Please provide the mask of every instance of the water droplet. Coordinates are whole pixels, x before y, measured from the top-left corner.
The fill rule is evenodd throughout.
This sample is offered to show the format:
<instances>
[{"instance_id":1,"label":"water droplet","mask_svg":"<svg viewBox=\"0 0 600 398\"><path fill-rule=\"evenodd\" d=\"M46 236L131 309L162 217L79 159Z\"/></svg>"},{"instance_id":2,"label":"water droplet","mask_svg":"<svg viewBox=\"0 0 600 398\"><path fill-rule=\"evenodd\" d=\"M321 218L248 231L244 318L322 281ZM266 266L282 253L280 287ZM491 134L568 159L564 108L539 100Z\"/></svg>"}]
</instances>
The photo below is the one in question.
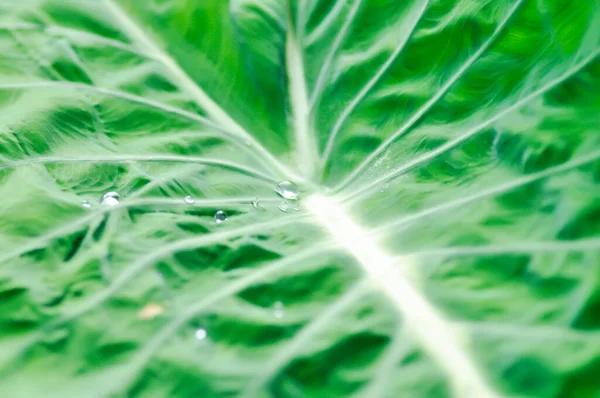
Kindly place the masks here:
<instances>
[{"instance_id":1,"label":"water droplet","mask_svg":"<svg viewBox=\"0 0 600 398\"><path fill-rule=\"evenodd\" d=\"M227 212L220 210L215 213L214 218L215 222L219 224L227 220L228 218Z\"/></svg>"},{"instance_id":2,"label":"water droplet","mask_svg":"<svg viewBox=\"0 0 600 398\"><path fill-rule=\"evenodd\" d=\"M92 207L90 202L86 200L84 200L81 202L81 206L84 208L88 209Z\"/></svg>"},{"instance_id":3,"label":"water droplet","mask_svg":"<svg viewBox=\"0 0 600 398\"><path fill-rule=\"evenodd\" d=\"M299 205L295 205L293 208L294 211L300 211L300 207Z\"/></svg>"},{"instance_id":4,"label":"water droplet","mask_svg":"<svg viewBox=\"0 0 600 398\"><path fill-rule=\"evenodd\" d=\"M206 330L202 328L197 328L199 329L196 329L194 334L196 339L199 340L204 340L207 336L207 332Z\"/></svg>"},{"instance_id":5,"label":"water droplet","mask_svg":"<svg viewBox=\"0 0 600 398\"><path fill-rule=\"evenodd\" d=\"M273 306L273 310L274 316L278 319L280 319L284 317L285 315L285 308L282 302L280 301L276 301Z\"/></svg>"},{"instance_id":6,"label":"water droplet","mask_svg":"<svg viewBox=\"0 0 600 398\"><path fill-rule=\"evenodd\" d=\"M189 195L184 198L184 202L187 204L194 204L195 202L195 200Z\"/></svg>"},{"instance_id":7,"label":"water droplet","mask_svg":"<svg viewBox=\"0 0 600 398\"><path fill-rule=\"evenodd\" d=\"M252 206L256 209L260 208L259 207L259 201L257 197L253 197L251 201Z\"/></svg>"},{"instance_id":8,"label":"water droplet","mask_svg":"<svg viewBox=\"0 0 600 398\"><path fill-rule=\"evenodd\" d=\"M117 192L111 191L112 192L108 192L103 195L101 200L101 204L110 206L114 206L119 204L119 195Z\"/></svg>"},{"instance_id":9,"label":"water droplet","mask_svg":"<svg viewBox=\"0 0 600 398\"><path fill-rule=\"evenodd\" d=\"M287 203L285 202L281 202L278 207L281 211L286 212L288 211L288 207L289 207Z\"/></svg>"},{"instance_id":10,"label":"water droplet","mask_svg":"<svg viewBox=\"0 0 600 398\"><path fill-rule=\"evenodd\" d=\"M300 193L298 188L296 184L292 182L288 181L283 181L278 184L276 188L276 192L285 199L289 199L294 200L298 198Z\"/></svg>"}]
</instances>

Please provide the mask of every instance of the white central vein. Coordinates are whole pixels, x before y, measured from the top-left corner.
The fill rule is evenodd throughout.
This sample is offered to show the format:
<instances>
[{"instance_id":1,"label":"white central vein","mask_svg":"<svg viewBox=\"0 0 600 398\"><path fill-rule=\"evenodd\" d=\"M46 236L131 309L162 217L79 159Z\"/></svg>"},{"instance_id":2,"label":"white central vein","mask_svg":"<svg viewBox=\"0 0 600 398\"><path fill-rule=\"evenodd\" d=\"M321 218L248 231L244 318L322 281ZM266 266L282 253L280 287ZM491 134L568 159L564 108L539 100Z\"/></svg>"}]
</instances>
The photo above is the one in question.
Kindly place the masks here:
<instances>
[{"instance_id":1,"label":"white central vein","mask_svg":"<svg viewBox=\"0 0 600 398\"><path fill-rule=\"evenodd\" d=\"M470 359L462 349L457 335L450 332L450 323L412 286L401 272L396 259L384 252L364 229L352 221L338 204L320 195L314 195L307 200L307 206L328 229L336 240L355 256L366 272L389 297L403 315L415 334L422 342L424 346L443 366L461 391L470 391L472 396L481 398L497 396L488 387ZM300 44L291 28L288 33L286 49L286 63L289 82L290 99L293 111L293 124L297 148L300 158L301 172L309 178L314 175L318 150L309 124L309 103ZM280 164L267 150L263 148L201 89L177 64L172 58L165 53L111 0L104 0L108 8L129 34L131 38L163 64L177 82L206 110L210 117L232 132L253 142L273 163Z\"/></svg>"},{"instance_id":2,"label":"white central vein","mask_svg":"<svg viewBox=\"0 0 600 398\"><path fill-rule=\"evenodd\" d=\"M410 264L406 258L394 258L382 249L371 233L352 220L338 202L317 194L306 199L306 206L326 228L337 242L352 254L375 285L385 293L402 315L407 325L424 347L438 362L451 377L457 392L462 396L481 398L490 398L498 396L488 385L465 350L456 325L445 317L412 285L404 271ZM214 120L226 129L251 142L266 159L283 173L291 178L303 180L289 171L202 90L167 53L154 43L146 33L112 0L103 0L118 22L135 42L162 64L181 88L185 90L207 113ZM301 47L293 30L289 28L286 46L286 63L289 85L290 100L293 113L293 125L301 172L307 179L315 176L318 160L318 150L309 117L309 100L305 78ZM198 306L182 317L180 321L169 325L149 346L140 357L140 367L160 344L190 317L204 309ZM179 243L167 251L159 251L160 255L182 248L215 242L223 238L218 235ZM154 262L156 257L143 259L107 292L112 292L130 279L134 273ZM378 79L378 74L375 80L365 88L363 96ZM426 7L414 9L422 14ZM98 305L96 300L86 307ZM387 68L387 63L381 73ZM402 48L405 43L397 47Z\"/></svg>"},{"instance_id":3,"label":"white central vein","mask_svg":"<svg viewBox=\"0 0 600 398\"><path fill-rule=\"evenodd\" d=\"M223 128L237 135L256 149L263 158L283 175L297 181L303 181L302 177L295 174L284 165L265 148L249 133L241 126L223 109L178 65L176 61L159 46L153 42L152 38L118 5L112 0L103 0L106 7L131 39L146 52L163 65L178 86L189 94L194 101L206 111L210 118L216 121Z\"/></svg>"},{"instance_id":4,"label":"white central vein","mask_svg":"<svg viewBox=\"0 0 600 398\"><path fill-rule=\"evenodd\" d=\"M442 315L410 282L404 272L411 264L405 257L399 260L386 253L373 238L371 233L352 220L340 205L329 198L316 194L306 199L306 206L327 229L338 243L353 255L369 277L388 297L402 315L406 324L423 346L437 361L451 377L456 391L461 397L490 398L498 396L488 385L464 349L461 341L458 327Z\"/></svg>"},{"instance_id":5,"label":"white central vein","mask_svg":"<svg viewBox=\"0 0 600 398\"><path fill-rule=\"evenodd\" d=\"M302 53L299 42L295 36L294 29L290 27L287 34L286 53L286 64L289 86L289 91L291 106L293 114L293 125L300 170L308 180L315 175L315 165L318 153L314 136L310 128L309 117L309 103L306 85Z\"/></svg>"}]
</instances>

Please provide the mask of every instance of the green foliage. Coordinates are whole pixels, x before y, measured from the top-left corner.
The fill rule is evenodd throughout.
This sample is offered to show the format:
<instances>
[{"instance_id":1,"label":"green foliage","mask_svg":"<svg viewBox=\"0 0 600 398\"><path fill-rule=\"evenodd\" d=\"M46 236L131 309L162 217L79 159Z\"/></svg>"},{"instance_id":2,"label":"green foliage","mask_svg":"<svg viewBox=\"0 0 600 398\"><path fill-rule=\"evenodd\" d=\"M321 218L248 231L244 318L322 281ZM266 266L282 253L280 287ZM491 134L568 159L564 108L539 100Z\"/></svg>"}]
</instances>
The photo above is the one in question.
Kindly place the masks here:
<instances>
[{"instance_id":1,"label":"green foliage","mask_svg":"<svg viewBox=\"0 0 600 398\"><path fill-rule=\"evenodd\" d=\"M0 397L291 397L474 397L599 398L600 390L600 4L589 0L2 0L0 4ZM292 180L300 187L300 199L284 201L274 192L278 181ZM112 206L100 200L106 192L118 191L120 203ZM225 222L214 222L218 210L228 213Z\"/></svg>"}]
</instances>

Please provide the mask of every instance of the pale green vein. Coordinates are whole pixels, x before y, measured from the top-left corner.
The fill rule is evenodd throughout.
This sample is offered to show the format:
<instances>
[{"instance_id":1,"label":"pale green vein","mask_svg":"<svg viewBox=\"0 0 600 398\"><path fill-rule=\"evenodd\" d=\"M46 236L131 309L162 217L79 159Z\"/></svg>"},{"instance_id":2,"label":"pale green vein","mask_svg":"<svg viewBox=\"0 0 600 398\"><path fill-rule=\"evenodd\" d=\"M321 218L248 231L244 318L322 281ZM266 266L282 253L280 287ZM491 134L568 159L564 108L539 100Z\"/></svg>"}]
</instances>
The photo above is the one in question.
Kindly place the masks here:
<instances>
[{"instance_id":1,"label":"pale green vein","mask_svg":"<svg viewBox=\"0 0 600 398\"><path fill-rule=\"evenodd\" d=\"M0 265L12 258L17 257L27 252L44 246L51 240L72 232L82 227L99 215L98 211L93 213L87 214L77 219L51 231L41 236L32 238L24 245L14 250L5 252L0 257Z\"/></svg>"},{"instance_id":2,"label":"pale green vein","mask_svg":"<svg viewBox=\"0 0 600 398\"><path fill-rule=\"evenodd\" d=\"M95 241L94 237L94 233L101 224L106 221L107 225L113 222L112 218L109 220L98 217L87 229L80 245L81 249L85 247L85 250L78 250L72 258L62 263L60 268L53 276L58 283L68 285L70 276L71 277L84 268L86 264L97 259L104 260L109 252L111 234L107 234L103 233L99 241Z\"/></svg>"},{"instance_id":3,"label":"pale green vein","mask_svg":"<svg viewBox=\"0 0 600 398\"><path fill-rule=\"evenodd\" d=\"M325 168L333 150L334 143L338 134L346 120L358 105L377 83L386 72L405 46L413 33L418 23L424 14L430 1L424 0L420 2L416 2L407 15L408 24L402 25L401 36L394 50L383 64L368 82L348 104L344 109L339 117L336 121L329 135L322 158L320 160L320 171Z\"/></svg>"},{"instance_id":4,"label":"pale green vein","mask_svg":"<svg viewBox=\"0 0 600 398\"><path fill-rule=\"evenodd\" d=\"M498 38L524 0L518 0L512 7L490 36L478 49L429 100L422 105L404 124L381 144L352 171L335 189L340 190L344 188L363 172L363 170L394 142L412 128L449 90L471 67Z\"/></svg>"},{"instance_id":5,"label":"pale green vein","mask_svg":"<svg viewBox=\"0 0 600 398\"><path fill-rule=\"evenodd\" d=\"M276 9L277 3L273 3L273 8L270 3L265 2L264 4L261 4L260 13L266 15L270 18L269 22L274 24L274 25L278 31L283 32L286 30L286 19L281 17L278 10ZM253 6L252 0L238 0L236 1L229 1L229 10L230 14L235 15L239 13L245 13L252 14L257 13Z\"/></svg>"},{"instance_id":6,"label":"pale green vein","mask_svg":"<svg viewBox=\"0 0 600 398\"><path fill-rule=\"evenodd\" d=\"M292 126L298 158L299 168L304 177L310 180L315 175L315 162L318 157L318 151L310 121L308 97L302 53L300 45L293 29L289 28L287 33L285 57L290 101L292 110L293 120Z\"/></svg>"},{"instance_id":7,"label":"pale green vein","mask_svg":"<svg viewBox=\"0 0 600 398\"><path fill-rule=\"evenodd\" d=\"M186 167L169 168L171 169L161 173L158 177L154 177L151 181L129 195L129 198L140 197L158 187L166 187L168 181L170 180L174 182L177 179L188 177L193 173L203 173L203 168L193 164Z\"/></svg>"},{"instance_id":8,"label":"pale green vein","mask_svg":"<svg viewBox=\"0 0 600 398\"><path fill-rule=\"evenodd\" d=\"M354 3L349 11L341 28L337 34L331 46L319 71L316 83L310 98L309 108L313 108L325 85L325 80L328 76L333 59L346 37L361 5L362 0L354 0Z\"/></svg>"},{"instance_id":9,"label":"pale green vein","mask_svg":"<svg viewBox=\"0 0 600 398\"><path fill-rule=\"evenodd\" d=\"M159 46L152 39L121 7L111 0L103 0L108 10L116 19L125 32L134 42L139 44L146 52L153 55L166 69L177 83L180 88L188 93L207 113L213 119L225 130L231 131L242 138L244 142L250 143L259 154L263 158L279 172L285 176L299 181L303 180L284 165L277 159L227 113L193 80L187 74L176 62L176 61Z\"/></svg>"},{"instance_id":10,"label":"pale green vein","mask_svg":"<svg viewBox=\"0 0 600 398\"><path fill-rule=\"evenodd\" d=\"M95 132L103 137L107 138L107 145L113 152L121 152L120 148L115 145L113 141L108 138L106 134L106 124L102 117L97 105L90 101L85 96L85 102L89 102L88 106L90 107L91 113L95 121L93 124ZM71 44L71 40L64 39L58 41L60 46L64 48L73 62L84 72L90 82L94 85L97 85L93 76L89 71L77 53L73 48ZM142 169L139 165L135 164L134 169L144 176L151 177L146 171Z\"/></svg>"},{"instance_id":11,"label":"pale green vein","mask_svg":"<svg viewBox=\"0 0 600 398\"><path fill-rule=\"evenodd\" d=\"M209 209L213 208L217 209L234 209L238 210L249 209L253 200L257 200L260 203L278 203L282 200L275 198L257 198L253 197L214 199L195 199L193 203L188 203L182 199L166 198L141 198L131 202L127 201L122 202L115 206L110 207L120 208L142 207L147 206L158 207L167 206L165 207L181 206L187 208L196 208Z\"/></svg>"},{"instance_id":12,"label":"pale green vein","mask_svg":"<svg viewBox=\"0 0 600 398\"><path fill-rule=\"evenodd\" d=\"M37 237L33 237L24 245L13 250L4 252L0 257L0 265L13 258L28 252L45 246L52 240L72 233L77 230L86 225L92 220L107 213L114 212L124 208L134 208L140 206L178 206L194 208L229 208L233 205L241 205L250 206L251 202L254 198L242 198L206 199L196 199L193 204L185 203L184 199L150 198L142 198L144 199L126 200L122 200L117 206L99 206L88 214L85 214L70 222L44 234ZM268 202L272 199L260 199L260 202Z\"/></svg>"},{"instance_id":13,"label":"pale green vein","mask_svg":"<svg viewBox=\"0 0 600 398\"><path fill-rule=\"evenodd\" d=\"M600 331L596 330L586 330L569 328L568 326L560 326L536 323L534 324L525 324L502 322L461 321L460 325L466 329L480 334L484 336L500 336L505 339L507 338L544 339L553 338L562 342L572 339L588 340L591 342L600 342Z\"/></svg>"},{"instance_id":14,"label":"pale green vein","mask_svg":"<svg viewBox=\"0 0 600 398\"><path fill-rule=\"evenodd\" d=\"M211 158L176 155L108 155L104 156L94 155L87 155L80 157L68 157L64 156L28 158L23 160L6 162L0 164L0 170L4 169L24 166L34 164L67 163L122 163L145 162L155 162L197 164L219 167L226 169L234 170L244 174L252 176L264 181L271 182L277 182L277 179L258 170L233 162Z\"/></svg>"},{"instance_id":15,"label":"pale green vein","mask_svg":"<svg viewBox=\"0 0 600 398\"><path fill-rule=\"evenodd\" d=\"M539 172L533 173L485 190L480 191L470 195L458 198L458 199L425 209L416 213L403 217L377 228L374 232L381 236L388 234L395 228L424 218L441 212L461 207L475 201L495 196L548 177L580 167L600 159L600 150L599 150L571 160L560 165L549 168Z\"/></svg>"},{"instance_id":16,"label":"pale green vein","mask_svg":"<svg viewBox=\"0 0 600 398\"><path fill-rule=\"evenodd\" d=\"M232 282L222 289L216 291L190 306L164 327L150 339L143 349L137 352L135 356L128 365L128 370L118 382L111 386L111 391L120 391L134 380L144 368L159 348L180 328L196 316L211 308L220 301L229 297L257 283L278 272L295 265L297 269L302 269L311 263L306 260L330 251L330 247L319 246L310 248L281 259L273 261L247 275Z\"/></svg>"},{"instance_id":17,"label":"pale green vein","mask_svg":"<svg viewBox=\"0 0 600 398\"><path fill-rule=\"evenodd\" d=\"M408 162L401 167L372 180L365 185L354 190L347 194L341 196L343 201L353 198L357 198L369 193L376 187L385 182L395 177L400 175L417 166L427 162L456 147L490 126L503 117L520 108L532 100L543 94L562 83L569 78L581 70L596 58L600 53L600 48L597 48L582 60L556 78L519 100L485 121L465 132L456 138L417 158Z\"/></svg>"},{"instance_id":18,"label":"pale green vein","mask_svg":"<svg viewBox=\"0 0 600 398\"><path fill-rule=\"evenodd\" d=\"M226 129L246 138L250 135L240 126L218 105L209 97L207 93L198 86L175 61L174 59L164 52L142 28L133 19L129 17L121 7L111 0L102 0L108 10L115 18L117 23L131 39L150 54L154 54L154 58L161 62L177 82L179 87L190 95L214 120L222 125Z\"/></svg>"},{"instance_id":19,"label":"pale green vein","mask_svg":"<svg viewBox=\"0 0 600 398\"><path fill-rule=\"evenodd\" d=\"M121 91L99 87L82 83L78 83L65 81L55 81L45 80L43 81L7 83L0 83L0 89L29 89L52 88L82 90L90 91L144 105L157 109L166 113L175 114L191 120L197 121L204 125L214 128L226 134L237 136L235 132L224 130L213 122L195 113L184 110L180 108L171 106L164 103L139 96Z\"/></svg>"},{"instance_id":20,"label":"pale green vein","mask_svg":"<svg viewBox=\"0 0 600 398\"><path fill-rule=\"evenodd\" d=\"M248 234L257 234L272 229L288 225L295 221L306 219L305 215L283 217L270 221L258 223L244 227L187 238L170 244L165 245L143 256L131 264L104 290L91 296L80 305L62 317L47 325L48 328L52 328L70 321L82 315L95 308L108 299L115 293L142 272L150 267L158 261L178 252L199 248L221 243L228 240Z\"/></svg>"},{"instance_id":21,"label":"pale green vein","mask_svg":"<svg viewBox=\"0 0 600 398\"><path fill-rule=\"evenodd\" d=\"M304 44L305 46L309 46L313 44L322 37L327 30L335 20L340 14L343 8L347 4L347 0L337 0L336 2L328 14L321 21L317 27L310 33L305 37Z\"/></svg>"},{"instance_id":22,"label":"pale green vein","mask_svg":"<svg viewBox=\"0 0 600 398\"><path fill-rule=\"evenodd\" d=\"M512 243L492 245L447 247L434 249L427 249L411 252L407 252L405 256L428 257L485 256L491 256L501 254L526 254L581 251L596 250L600 249L600 238L591 238L571 241L528 242L518 243Z\"/></svg>"},{"instance_id":23,"label":"pale green vein","mask_svg":"<svg viewBox=\"0 0 600 398\"><path fill-rule=\"evenodd\" d=\"M261 163L265 163L265 158L262 157L261 149L252 143L254 141L247 140L234 132L224 129L210 120L192 112L160 102L121 91L98 87L86 84L63 81L39 81L28 83L0 83L0 90L5 89L39 89L56 87L76 90L81 89L124 100L140 104L154 108L163 112L176 115L199 123L207 127L214 129L222 134L224 139L235 143L246 152L250 153ZM297 178L296 181L303 181L303 179ZM274 165L267 161L270 166Z\"/></svg>"},{"instance_id":24,"label":"pale green vein","mask_svg":"<svg viewBox=\"0 0 600 398\"><path fill-rule=\"evenodd\" d=\"M144 52L118 40L108 38L89 32L77 29L55 25L41 25L30 23L16 23L14 24L0 24L0 30L13 31L32 31L43 32L53 36L62 36L76 43L94 43L114 48L138 55L144 58L153 59L153 55Z\"/></svg>"},{"instance_id":25,"label":"pale green vein","mask_svg":"<svg viewBox=\"0 0 600 398\"><path fill-rule=\"evenodd\" d=\"M582 264L584 272L581 277L579 284L569 296L563 313L560 319L560 323L573 327L577 327L577 321L585 313L587 308L594 305L596 297L595 293L600 285L600 274L598 271L598 264L600 264L600 254L597 250L588 252L584 254Z\"/></svg>"},{"instance_id":26,"label":"pale green vein","mask_svg":"<svg viewBox=\"0 0 600 398\"><path fill-rule=\"evenodd\" d=\"M0 23L0 30L12 31L15 30L38 30L43 28L43 26L41 25L31 23L23 22L17 22L15 23Z\"/></svg>"},{"instance_id":27,"label":"pale green vein","mask_svg":"<svg viewBox=\"0 0 600 398\"><path fill-rule=\"evenodd\" d=\"M284 368L311 340L315 339L324 328L329 325L342 313L348 309L367 293L370 289L366 279L357 283L346 292L340 296L322 312L301 329L292 339L287 342L267 361L260 367L260 372L255 375L247 386L239 393L239 397L244 398L252 398L258 396L261 389L276 375L278 371Z\"/></svg>"},{"instance_id":28,"label":"pale green vein","mask_svg":"<svg viewBox=\"0 0 600 398\"><path fill-rule=\"evenodd\" d=\"M359 391L355 396L356 398L377 397L384 397L392 384L390 381L393 375L394 368L398 366L401 359L407 355L411 349L410 341L407 341L405 332L398 326L395 332L391 339L390 344L381 358L372 377L366 386Z\"/></svg>"},{"instance_id":29,"label":"pale green vein","mask_svg":"<svg viewBox=\"0 0 600 398\"><path fill-rule=\"evenodd\" d=\"M120 289L141 272L151 266L157 261L179 251L188 250L213 244L218 243L222 240L234 238L247 233L259 233L265 228L274 228L287 224L281 220L256 224L251 227L240 228L235 231L230 231L215 233L205 236L186 239L164 246L152 252L135 262L104 290L95 294L68 314L48 323L40 330L31 336L20 348L19 353L24 353L42 339L49 332L83 315L97 307L110 298ZM143 367L157 349L183 324L218 300L228 297L288 266L293 263L316 255L325 253L335 248L334 244L327 246L312 247L267 264L262 268L229 284L226 289L219 290L189 308L150 340L146 347L137 353L132 366L132 371L123 375L124 379L122 384L127 384ZM304 262L297 268L301 269L310 264L310 262ZM304 217L296 216L287 218L298 220Z\"/></svg>"}]
</instances>

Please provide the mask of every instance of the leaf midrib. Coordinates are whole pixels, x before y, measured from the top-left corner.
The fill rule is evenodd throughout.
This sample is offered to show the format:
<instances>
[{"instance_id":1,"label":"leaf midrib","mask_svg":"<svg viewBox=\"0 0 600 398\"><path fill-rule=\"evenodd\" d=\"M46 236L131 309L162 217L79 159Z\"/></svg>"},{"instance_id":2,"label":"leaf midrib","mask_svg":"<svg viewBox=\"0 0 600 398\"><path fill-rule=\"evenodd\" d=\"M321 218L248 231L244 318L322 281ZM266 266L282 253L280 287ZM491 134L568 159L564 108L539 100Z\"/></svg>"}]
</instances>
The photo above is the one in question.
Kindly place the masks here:
<instances>
[{"instance_id":1,"label":"leaf midrib","mask_svg":"<svg viewBox=\"0 0 600 398\"><path fill-rule=\"evenodd\" d=\"M231 132L237 137L243 137L250 141L260 154L265 156L268 162L272 166L284 177L300 182L306 180L301 176L297 175L291 171L240 126L201 89L177 64L172 58L158 47L113 0L103 0L107 7L121 22L126 31L155 59L162 63L182 89L186 90L190 95L218 124L219 129ZM407 307L407 295L396 297L391 288L405 287L415 295L417 301L424 300L425 304L425 314L435 318L438 325L448 326L446 321L433 307L428 307L424 298L419 292L414 289L405 276L401 275L382 279L378 272L373 272L372 265L363 250L370 255L384 259L385 276L397 271L397 258L391 259L368 231L356 233L355 239L360 238L358 243L342 243L343 248L354 255L370 277L384 290L401 313L411 320L417 315L414 310ZM496 396L486 385L476 368L459 348L460 344L455 340L442 340L453 350L451 355L443 354L446 348L425 337L425 347L442 363L448 373L458 379L471 378L467 383L475 386L481 394L477 397ZM326 197L316 196L309 196L306 203L314 203L309 207L316 216L326 216L332 212L343 219L352 220L340 204ZM169 334L162 330L138 357L145 359L135 363L142 365ZM346 230L334 221L325 220L322 224L334 237L339 242L344 240L340 237ZM161 108L166 112L177 113L185 111L144 99L144 103ZM457 358L456 354L463 365L456 369L448 363L448 359ZM172 323L168 326L169 330L179 327L184 321ZM373 187L375 184L360 187L360 194ZM195 114L197 120L209 124L213 123ZM392 174L382 177L384 181L398 174ZM498 119L506 114L504 111L494 117ZM205 301L202 305L208 305L213 301ZM318 199L315 203L314 198L323 199L320 205ZM425 161L438 155L436 154L421 161ZM200 306L195 309L199 311L205 307ZM538 91L536 96L546 91ZM305 158L310 158L314 155L306 155ZM381 177L375 183L382 182ZM218 291L217 296L224 292Z\"/></svg>"},{"instance_id":2,"label":"leaf midrib","mask_svg":"<svg viewBox=\"0 0 600 398\"><path fill-rule=\"evenodd\" d=\"M447 322L408 281L406 277L395 271L395 260L388 255L368 233L360 233L350 242L343 240L344 227L330 217L332 212L337 217L347 221L345 228L352 224L351 218L338 203L318 194L306 197L309 210L322 219L321 224L345 250L353 254L365 271L391 299L401 313L409 319L427 349L442 365L454 381L455 387L468 390L482 398L496 396L486 384L479 372L453 336L442 340L442 345L428 334L428 330L419 328L419 316L427 316L430 325L447 327ZM176 64L174 60L160 49L127 14L111 0L104 0L108 8L123 24L127 33L135 40L141 43L148 53L154 54L173 75L175 79L213 119L237 133L251 140L254 146L280 171L299 182L305 180L293 174L230 117ZM316 148L312 146L308 120L308 98L306 94L306 86L302 77L299 86L291 90L293 111L297 121L295 125L302 163L316 161ZM291 71L304 71L297 66L302 62L299 49L292 46L288 54L288 62L291 54ZM420 315L403 301L408 293L412 294L411 299L420 303ZM373 273L372 260L373 256L383 261L378 272ZM396 296L394 287L403 286L405 291L404 295ZM293 35L288 33L288 46L295 43ZM359 228L354 231L362 231L358 225L354 224Z\"/></svg>"}]
</instances>

